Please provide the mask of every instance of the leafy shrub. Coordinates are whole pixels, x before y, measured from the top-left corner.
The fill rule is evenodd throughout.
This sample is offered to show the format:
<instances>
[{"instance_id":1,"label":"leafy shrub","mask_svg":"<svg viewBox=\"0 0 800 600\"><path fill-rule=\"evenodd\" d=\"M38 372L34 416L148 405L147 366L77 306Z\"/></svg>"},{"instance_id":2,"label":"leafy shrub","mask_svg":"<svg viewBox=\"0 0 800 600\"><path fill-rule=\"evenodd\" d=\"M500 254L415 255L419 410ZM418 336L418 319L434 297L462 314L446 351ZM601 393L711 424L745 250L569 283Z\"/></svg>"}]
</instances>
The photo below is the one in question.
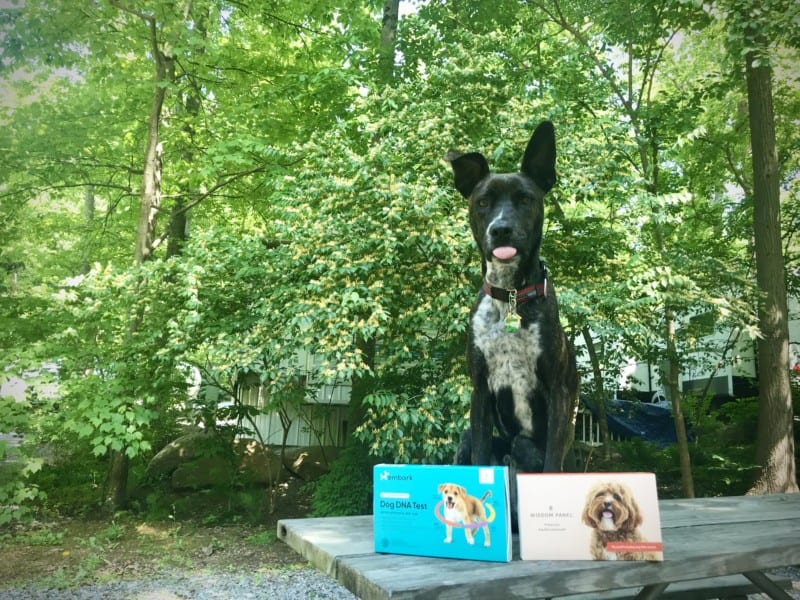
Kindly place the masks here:
<instances>
[{"instance_id":1,"label":"leafy shrub","mask_svg":"<svg viewBox=\"0 0 800 600\"><path fill-rule=\"evenodd\" d=\"M4 485L0 485L0 526L12 523L29 521L33 515L33 509L32 505L36 502L46 498L46 495L36 486L22 480L18 480Z\"/></svg>"},{"instance_id":2,"label":"leafy shrub","mask_svg":"<svg viewBox=\"0 0 800 600\"><path fill-rule=\"evenodd\" d=\"M338 457L331 465L330 471L315 482L306 485L312 489L311 516L317 517L330 516L347 516L371 513L372 477L371 469L372 465L364 448L357 445L351 445L342 450Z\"/></svg>"},{"instance_id":3,"label":"leafy shrub","mask_svg":"<svg viewBox=\"0 0 800 600\"><path fill-rule=\"evenodd\" d=\"M399 463L452 464L457 442L468 423L467 418L470 391L465 379L458 377L426 388L421 395L413 396L404 392L381 392L369 395L364 400L366 415L364 423L356 429L355 435L357 439L368 446L370 455L380 458L388 458Z\"/></svg>"},{"instance_id":4,"label":"leafy shrub","mask_svg":"<svg viewBox=\"0 0 800 600\"><path fill-rule=\"evenodd\" d=\"M693 427L695 438L689 447L695 493L699 497L726 495L741 495L747 492L758 470L754 463L755 451L755 428L758 418L758 403L756 398L744 398L726 403L717 410L704 412ZM675 444L662 449L640 438L611 443L611 457L607 462L598 456L593 458L589 467L591 471L650 471L656 473L660 496L665 497L683 497L678 450Z\"/></svg>"},{"instance_id":5,"label":"leafy shrub","mask_svg":"<svg viewBox=\"0 0 800 600\"><path fill-rule=\"evenodd\" d=\"M103 485L108 469L108 464L103 457L94 456L89 445L82 443L74 433L63 431L58 435L57 422L46 423L39 437L41 451L47 455L48 459L42 467L30 480L47 493L46 508L67 515L77 516L95 513L102 504Z\"/></svg>"}]
</instances>

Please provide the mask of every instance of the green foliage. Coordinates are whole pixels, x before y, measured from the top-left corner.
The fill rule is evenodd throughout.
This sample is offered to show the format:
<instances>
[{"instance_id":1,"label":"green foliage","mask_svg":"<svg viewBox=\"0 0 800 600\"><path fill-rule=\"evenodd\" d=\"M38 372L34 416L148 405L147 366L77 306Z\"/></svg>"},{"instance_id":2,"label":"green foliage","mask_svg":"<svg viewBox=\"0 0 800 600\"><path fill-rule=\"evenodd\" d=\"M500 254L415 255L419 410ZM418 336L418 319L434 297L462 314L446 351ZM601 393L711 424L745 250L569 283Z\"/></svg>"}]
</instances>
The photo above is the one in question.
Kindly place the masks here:
<instances>
[{"instance_id":1,"label":"green foliage","mask_svg":"<svg viewBox=\"0 0 800 600\"><path fill-rule=\"evenodd\" d=\"M711 411L699 409L691 413L701 417L693 421L691 430L694 440L690 445L690 451L696 496L703 497L746 494L758 472L758 466L754 464L755 432L753 425L757 420L758 404L754 397L728 402L718 409ZM633 439L612 443L611 457L607 462L597 456L592 458L590 471L641 471L656 472L660 497L683 497L678 461L677 447L673 445L662 449L640 439Z\"/></svg>"},{"instance_id":2,"label":"green foliage","mask_svg":"<svg viewBox=\"0 0 800 600\"><path fill-rule=\"evenodd\" d=\"M249 536L244 540L253 544L257 546L270 546L278 541L277 534L273 531L269 530L267 531L263 531L259 533Z\"/></svg>"},{"instance_id":3,"label":"green foliage","mask_svg":"<svg viewBox=\"0 0 800 600\"><path fill-rule=\"evenodd\" d=\"M379 392L366 397L364 401L367 411L364 423L357 428L355 435L363 444L369 446L370 455L400 463L416 463L447 464L452 462L459 437L468 425L470 387L463 377L455 380L448 380L424 390L420 396L412 396L406 393L395 394L386 392Z\"/></svg>"},{"instance_id":4,"label":"green foliage","mask_svg":"<svg viewBox=\"0 0 800 600\"><path fill-rule=\"evenodd\" d=\"M26 543L33 546L59 546L63 543L64 537L64 533L60 531L54 531L49 528L47 528L40 530L32 530L25 535Z\"/></svg>"},{"instance_id":5,"label":"green foliage","mask_svg":"<svg viewBox=\"0 0 800 600\"><path fill-rule=\"evenodd\" d=\"M30 444L24 443L11 451L7 447L7 442L0 442L0 526L27 522L33 519L35 507L48 498L47 493L38 485L37 476L43 465L43 458L32 454ZM17 401L12 397L0 397L0 432L14 432L19 435L31 432L34 409L30 402Z\"/></svg>"},{"instance_id":6,"label":"green foliage","mask_svg":"<svg viewBox=\"0 0 800 600\"><path fill-rule=\"evenodd\" d=\"M364 423L352 424L372 457L413 462L449 462L467 411L463 359L468 313L480 276L463 200L453 189L443 155L449 147L485 152L495 170L515 170L531 129L543 117L557 122L560 184L548 197L545 255L561 295L562 317L572 333L588 328L598 340L605 385L611 388L628 356L661 362L667 308L682 322L676 333L679 366L696 371L728 359L707 334L733 328L755 336L746 122L742 101L741 59L759 33L788 45L768 57L776 67L796 56L795 9L773 0L758 9L747 0L703 6L691 1L659 3L533 2L425 3L400 20L395 74L390 86L376 74L379 17L373 2L284 2L270 10L218 1L157 6L148 15L158 36L151 41L147 19L112 4L33 0L0 8L3 85L0 137L0 345L7 360L1 378L57 364L57 397L27 395L26 403L0 402L0 430L26 432L34 444L56 444L65 460L37 475L44 490L73 467L87 476L51 497L93 504L111 451L122 451L133 463L134 477L183 424L201 424L229 439L258 414L304 403L320 385L358 380L366 390ZM146 265L131 266L141 179L142 149L153 92L153 42L174 60L175 73L162 82L166 93L159 130L161 199L153 257ZM789 289L797 290L798 158L797 99L788 68L776 71L775 99L781 166L786 194L784 226ZM190 235L179 254L167 254L171 210L190 215ZM245 379L264 385L264 407L243 406L236 393ZM750 469L743 458L714 453L696 457L702 466ZM297 352L313 354L312 387L299 390ZM33 493L32 480L16 475L8 494ZM375 357L363 355L364 341L376 341Z\"/></svg>"},{"instance_id":7,"label":"green foliage","mask_svg":"<svg viewBox=\"0 0 800 600\"><path fill-rule=\"evenodd\" d=\"M0 485L0 527L12 523L29 521L34 516L33 503L48 498L38 487L23 480L12 481L12 482Z\"/></svg>"},{"instance_id":8,"label":"green foliage","mask_svg":"<svg viewBox=\"0 0 800 600\"><path fill-rule=\"evenodd\" d=\"M62 289L59 298L65 321L72 325L54 338L55 346L62 354L59 371L60 407L58 418L62 428L87 441L94 455L105 456L111 450L125 453L131 459L151 451L152 443L148 432L155 427L159 418L166 420L172 417L174 408L186 395L188 372L163 345L163 332L166 328L168 299L163 297L158 264L149 264L140 269L117 270L98 267ZM93 344L87 346L83 341L92 338Z\"/></svg>"},{"instance_id":9,"label":"green foliage","mask_svg":"<svg viewBox=\"0 0 800 600\"><path fill-rule=\"evenodd\" d=\"M351 445L342 450L338 457L332 464L329 472L310 485L313 492L310 516L318 517L329 516L343 516L367 514L371 513L372 483L372 464L365 449L357 445Z\"/></svg>"},{"instance_id":10,"label":"green foliage","mask_svg":"<svg viewBox=\"0 0 800 600\"><path fill-rule=\"evenodd\" d=\"M84 516L96 514L101 505L103 487L108 467L106 462L100 457L95 456L88 445L80 443L76 435L63 432L58 436L46 429L42 433L41 440L48 440L39 450L47 454L48 459L41 469L30 478L32 483L48 494L45 502L37 502L34 507L44 507L57 513L72 516Z\"/></svg>"}]
</instances>

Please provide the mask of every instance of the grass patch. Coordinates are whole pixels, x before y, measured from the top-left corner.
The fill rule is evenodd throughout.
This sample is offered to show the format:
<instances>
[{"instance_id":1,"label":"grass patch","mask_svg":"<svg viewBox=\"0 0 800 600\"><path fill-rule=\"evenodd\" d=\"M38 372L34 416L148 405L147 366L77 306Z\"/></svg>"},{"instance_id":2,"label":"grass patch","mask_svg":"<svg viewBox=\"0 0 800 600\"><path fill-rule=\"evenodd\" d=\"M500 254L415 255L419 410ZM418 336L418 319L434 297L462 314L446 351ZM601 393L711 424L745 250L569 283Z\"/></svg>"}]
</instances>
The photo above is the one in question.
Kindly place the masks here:
<instances>
[{"instance_id":1,"label":"grass patch","mask_svg":"<svg viewBox=\"0 0 800 600\"><path fill-rule=\"evenodd\" d=\"M245 539L245 541L255 545L262 546L270 546L278 541L277 534L273 531L268 531L266 530L259 533L250 536Z\"/></svg>"}]
</instances>

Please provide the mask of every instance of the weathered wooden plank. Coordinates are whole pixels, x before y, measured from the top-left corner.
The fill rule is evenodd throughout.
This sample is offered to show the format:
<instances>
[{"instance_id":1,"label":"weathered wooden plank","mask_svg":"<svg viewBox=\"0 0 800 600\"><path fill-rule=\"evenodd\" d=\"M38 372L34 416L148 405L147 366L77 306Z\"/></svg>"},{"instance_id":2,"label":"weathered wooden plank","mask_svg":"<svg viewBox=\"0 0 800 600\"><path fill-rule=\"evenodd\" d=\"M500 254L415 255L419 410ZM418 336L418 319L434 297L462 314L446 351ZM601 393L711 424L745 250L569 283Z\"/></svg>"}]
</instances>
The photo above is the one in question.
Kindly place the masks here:
<instances>
[{"instance_id":1,"label":"weathered wooden plank","mask_svg":"<svg viewBox=\"0 0 800 600\"><path fill-rule=\"evenodd\" d=\"M601 592L618 589L638 589L645 585L671 583L762 570L800 563L800 495L661 501L665 560L661 563L581 561L513 561L509 563L489 563L408 556L374 554L371 516L328 519L298 519L281 521L278 526L279 536L316 566L337 579L365 600L408 598L548 598L584 593L602 597Z\"/></svg>"},{"instance_id":2,"label":"weathered wooden plank","mask_svg":"<svg viewBox=\"0 0 800 600\"><path fill-rule=\"evenodd\" d=\"M730 527L718 525L705 526L698 532L686 527L665 532L665 549L671 544L686 549L673 560L668 552L664 563L632 562L552 561L518 561L494 564L389 555L366 555L341 558L337 571L355 593L364 598L483 598L497 594L509 598L545 598L636 587L710 577L763 569L800 562L800 531L796 526L790 531L787 524L781 532L759 530L755 523L741 529L742 539L731 539ZM367 595L367 581L373 595ZM375 586L382 592L374 596ZM742 544L743 539L753 543Z\"/></svg>"},{"instance_id":3,"label":"weathered wooden plank","mask_svg":"<svg viewBox=\"0 0 800 600\"><path fill-rule=\"evenodd\" d=\"M659 509L661 516L662 527L678 527L700 523L708 524L717 523L739 523L747 521L764 522L785 519L792 510L800 518L800 498L795 494L773 494L775 495L724 497L693 499L672 499L659 501Z\"/></svg>"},{"instance_id":4,"label":"weathered wooden plank","mask_svg":"<svg viewBox=\"0 0 800 600\"><path fill-rule=\"evenodd\" d=\"M372 515L365 516L324 518L290 519L280 520L277 525L277 536L316 567L335 578L335 562L337 557L355 554L371 554L374 549Z\"/></svg>"}]
</instances>

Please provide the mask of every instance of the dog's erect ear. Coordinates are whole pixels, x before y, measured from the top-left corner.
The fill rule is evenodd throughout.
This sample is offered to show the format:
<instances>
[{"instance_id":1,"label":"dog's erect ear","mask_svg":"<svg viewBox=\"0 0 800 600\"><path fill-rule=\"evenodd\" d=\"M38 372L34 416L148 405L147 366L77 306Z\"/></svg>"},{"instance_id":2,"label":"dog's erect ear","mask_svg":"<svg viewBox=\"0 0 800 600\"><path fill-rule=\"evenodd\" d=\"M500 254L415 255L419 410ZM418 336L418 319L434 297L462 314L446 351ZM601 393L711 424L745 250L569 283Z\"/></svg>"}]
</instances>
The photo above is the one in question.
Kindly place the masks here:
<instances>
[{"instance_id":1,"label":"dog's erect ear","mask_svg":"<svg viewBox=\"0 0 800 600\"><path fill-rule=\"evenodd\" d=\"M451 164L455 177L455 187L465 198L469 198L476 185L485 177L490 173L488 163L484 156L479 153L474 152L463 154L454 150L449 150L445 157Z\"/></svg>"},{"instance_id":2,"label":"dog's erect ear","mask_svg":"<svg viewBox=\"0 0 800 600\"><path fill-rule=\"evenodd\" d=\"M523 157L520 171L529 177L545 192L549 191L556 183L556 173L555 169L556 153L554 126L551 121L543 121L536 128L528 144Z\"/></svg>"}]
</instances>

